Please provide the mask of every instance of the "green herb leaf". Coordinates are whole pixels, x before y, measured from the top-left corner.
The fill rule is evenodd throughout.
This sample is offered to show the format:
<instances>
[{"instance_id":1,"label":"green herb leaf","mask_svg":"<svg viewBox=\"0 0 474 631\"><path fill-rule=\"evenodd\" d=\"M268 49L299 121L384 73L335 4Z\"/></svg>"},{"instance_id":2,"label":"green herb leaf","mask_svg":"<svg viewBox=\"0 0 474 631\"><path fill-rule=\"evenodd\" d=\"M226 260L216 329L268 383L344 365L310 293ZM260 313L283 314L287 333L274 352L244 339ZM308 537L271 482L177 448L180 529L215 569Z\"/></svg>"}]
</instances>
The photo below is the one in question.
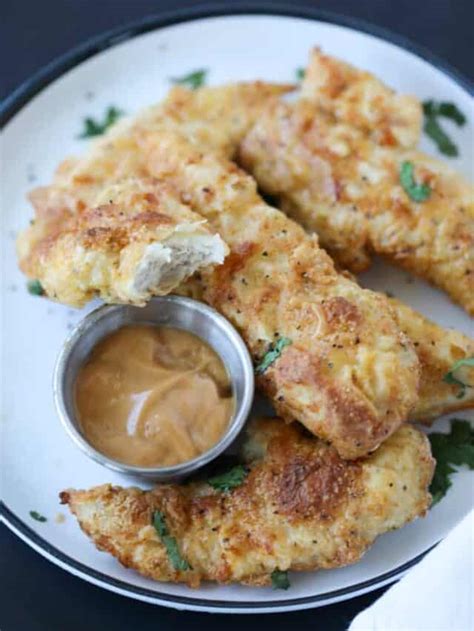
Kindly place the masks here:
<instances>
[{"instance_id":1,"label":"green herb leaf","mask_svg":"<svg viewBox=\"0 0 474 631\"><path fill-rule=\"evenodd\" d=\"M271 575L271 580L273 589L280 589L287 590L290 586L290 584L287 571L274 570Z\"/></svg>"},{"instance_id":2,"label":"green herb leaf","mask_svg":"<svg viewBox=\"0 0 474 631\"><path fill-rule=\"evenodd\" d=\"M166 523L164 514L160 511L155 511L153 515L153 525L159 536L166 550L171 563L174 569L183 571L192 569L190 565L181 555L175 538L169 532Z\"/></svg>"},{"instance_id":3,"label":"green herb leaf","mask_svg":"<svg viewBox=\"0 0 474 631\"><path fill-rule=\"evenodd\" d=\"M43 523L47 521L47 518L42 515L36 511L30 511L29 513L32 518L37 521Z\"/></svg>"},{"instance_id":4,"label":"green herb leaf","mask_svg":"<svg viewBox=\"0 0 474 631\"><path fill-rule=\"evenodd\" d=\"M466 121L466 117L453 102L439 102L430 100L423 102L423 109L425 116L429 117L440 116L453 120L458 126L463 126Z\"/></svg>"},{"instance_id":5,"label":"green herb leaf","mask_svg":"<svg viewBox=\"0 0 474 631\"><path fill-rule=\"evenodd\" d=\"M292 344L292 341L288 338L282 337L274 344L276 345L271 345L269 350L264 356L261 362L257 366L255 370L257 374L263 374L268 367L281 355L283 348Z\"/></svg>"},{"instance_id":6,"label":"green herb leaf","mask_svg":"<svg viewBox=\"0 0 474 631\"><path fill-rule=\"evenodd\" d=\"M401 165L400 172L400 183L407 194L414 202L423 202L431 195L431 188L426 184L417 184L414 178L414 166L412 162L408 161L404 161Z\"/></svg>"},{"instance_id":7,"label":"green herb leaf","mask_svg":"<svg viewBox=\"0 0 474 631\"><path fill-rule=\"evenodd\" d=\"M30 294L38 296L41 296L45 294L44 288L42 286L39 280L31 280L27 282L27 289Z\"/></svg>"},{"instance_id":8,"label":"green herb leaf","mask_svg":"<svg viewBox=\"0 0 474 631\"><path fill-rule=\"evenodd\" d=\"M424 127L425 132L436 144L440 152L447 156L454 157L458 155L458 149L440 125L437 119L439 117L444 117L453 121L459 126L465 125L466 119L465 115L459 110L455 104L448 102L438 102L431 100L423 103L423 109L425 118Z\"/></svg>"},{"instance_id":9,"label":"green herb leaf","mask_svg":"<svg viewBox=\"0 0 474 631\"><path fill-rule=\"evenodd\" d=\"M440 152L447 156L454 157L458 155L458 148L440 126L436 118L432 117L425 118L424 127L424 131L437 145Z\"/></svg>"},{"instance_id":10,"label":"green herb leaf","mask_svg":"<svg viewBox=\"0 0 474 631\"><path fill-rule=\"evenodd\" d=\"M123 112L114 106L110 106L106 112L103 122L101 122L89 117L85 118L84 123L84 129L78 138L84 139L101 135L119 119L123 114Z\"/></svg>"},{"instance_id":11,"label":"green herb leaf","mask_svg":"<svg viewBox=\"0 0 474 631\"><path fill-rule=\"evenodd\" d=\"M189 88L189 89L194 90L201 87L205 84L208 71L207 69L199 69L181 77L175 78L170 79L172 83L182 85Z\"/></svg>"},{"instance_id":12,"label":"green herb leaf","mask_svg":"<svg viewBox=\"0 0 474 631\"><path fill-rule=\"evenodd\" d=\"M428 435L431 444L432 454L436 461L436 466L434 476L430 488L430 492L433 498L432 505L434 505L442 499L452 484L451 479L451 475L457 471L454 466L467 465L471 470L474 469L474 430L468 421L457 419L452 419L450 434L432 433Z\"/></svg>"},{"instance_id":13,"label":"green herb leaf","mask_svg":"<svg viewBox=\"0 0 474 631\"><path fill-rule=\"evenodd\" d=\"M470 388L474 387L473 385L467 384L462 381L456 377L454 373L463 366L469 366L474 367L474 357L467 358L461 359L454 363L450 370L444 375L443 380L445 383L458 385L461 388L456 398L463 398L465 394L466 388Z\"/></svg>"},{"instance_id":14,"label":"green herb leaf","mask_svg":"<svg viewBox=\"0 0 474 631\"><path fill-rule=\"evenodd\" d=\"M295 72L296 78L298 81L303 81L303 80L305 76L305 69L302 67L298 67Z\"/></svg>"},{"instance_id":15,"label":"green herb leaf","mask_svg":"<svg viewBox=\"0 0 474 631\"><path fill-rule=\"evenodd\" d=\"M248 470L242 465L238 465L226 472L226 473L209 478L208 483L211 486L215 489L221 491L226 492L241 485L248 474Z\"/></svg>"}]
</instances>

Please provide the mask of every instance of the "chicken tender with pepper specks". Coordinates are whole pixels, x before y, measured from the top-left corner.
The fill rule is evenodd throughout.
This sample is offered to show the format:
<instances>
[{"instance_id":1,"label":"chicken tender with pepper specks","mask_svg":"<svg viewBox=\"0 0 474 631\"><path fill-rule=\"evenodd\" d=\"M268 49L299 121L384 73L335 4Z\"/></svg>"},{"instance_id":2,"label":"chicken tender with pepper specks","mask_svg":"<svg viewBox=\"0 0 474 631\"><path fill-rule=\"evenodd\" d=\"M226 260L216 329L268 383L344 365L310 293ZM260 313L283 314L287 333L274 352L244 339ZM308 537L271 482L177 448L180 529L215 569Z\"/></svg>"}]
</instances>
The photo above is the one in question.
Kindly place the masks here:
<instances>
[{"instance_id":1,"label":"chicken tender with pepper specks","mask_svg":"<svg viewBox=\"0 0 474 631\"><path fill-rule=\"evenodd\" d=\"M379 535L400 527L426 512L432 500L428 491L434 467L427 438L418 430L408 425L401 427L373 454L354 462L343 461L334 449L294 425L286 426L279 420L262 420L251 423L247 445L243 448L247 458L248 474L240 485L227 492L216 491L204 481L178 485L161 485L150 491L105 485L84 491L68 490L61 493L61 501L68 504L83 530L99 549L111 553L124 565L154 580L185 583L196 588L202 580L260 586L270 584L272 571L327 569L341 567L357 562ZM181 557L190 567L186 570L175 568L152 522L156 510L164 517L170 536L174 537Z\"/></svg>"},{"instance_id":2,"label":"chicken tender with pepper specks","mask_svg":"<svg viewBox=\"0 0 474 631\"><path fill-rule=\"evenodd\" d=\"M469 387L463 389L458 383L447 383L444 379L456 362L474 357L474 340L457 331L443 328L396 299L390 299L398 323L401 329L412 341L419 359L421 368L421 376L418 402L409 419L424 422L432 421L437 417L447 413L468 408L474 408L474 366L464 366L460 368L458 378Z\"/></svg>"},{"instance_id":3,"label":"chicken tender with pepper specks","mask_svg":"<svg viewBox=\"0 0 474 631\"><path fill-rule=\"evenodd\" d=\"M164 102L147 109L136 117L119 121L81 157L65 160L57 170L51 185L34 190L29 196L37 214L31 226L20 235L18 242L18 255L21 269L28 276L40 281L48 296L60 302L80 306L96 295L109 302L128 302L142 305L151 295L168 293L185 277L207 265L222 262L225 246L219 238L211 233L202 220L181 204L170 189L148 177L137 138L162 126L181 129L202 146L211 146L225 153L233 153L239 141L269 100L289 90L292 86L254 82L190 91L183 88L173 88Z\"/></svg>"},{"instance_id":4,"label":"chicken tender with pepper specks","mask_svg":"<svg viewBox=\"0 0 474 631\"><path fill-rule=\"evenodd\" d=\"M97 295L107 302L121 302L142 305L152 296L168 293L193 273L210 265L222 263L228 249L222 239L212 231L201 217L182 204L172 189L149 178L127 178L111 183L96 193L90 207L84 205L78 212L71 212L62 196L56 192L37 190L32 199L36 207L36 219L20 237L17 244L21 268L29 277L39 279L48 297L73 306L81 306Z\"/></svg>"},{"instance_id":5,"label":"chicken tender with pepper specks","mask_svg":"<svg viewBox=\"0 0 474 631\"><path fill-rule=\"evenodd\" d=\"M344 458L360 457L376 448L406 419L416 403L420 366L411 342L398 328L386 297L360 288L356 283L337 272L331 259L303 229L260 198L253 179L220 155L202 151L174 132L164 131L144 136L143 150L150 173L172 184L194 211L206 218L214 230L220 234L231 250L223 265L201 273L204 288L203 299L227 317L240 331L258 365L281 338L292 343L283 348L280 357L259 374L257 384L271 399L278 413L286 419L300 421L314 434L332 443Z\"/></svg>"},{"instance_id":6,"label":"chicken tender with pepper specks","mask_svg":"<svg viewBox=\"0 0 474 631\"><path fill-rule=\"evenodd\" d=\"M419 124L411 102L403 111L401 98L385 89L381 98L367 96L382 89L378 82L361 78L348 80L356 87L343 89L346 73L352 74L345 64L316 55L312 58L300 100L294 104L274 102L258 120L242 142L239 153L239 162L254 175L263 192L276 196L283 210L307 229L317 234L321 243L342 267L358 272L368 267L374 252L443 289L470 314L474 315L474 188L445 164L413 149L413 144L419 134ZM405 179L422 188L423 197L413 197ZM371 126L377 123L379 127L374 131Z\"/></svg>"}]
</instances>

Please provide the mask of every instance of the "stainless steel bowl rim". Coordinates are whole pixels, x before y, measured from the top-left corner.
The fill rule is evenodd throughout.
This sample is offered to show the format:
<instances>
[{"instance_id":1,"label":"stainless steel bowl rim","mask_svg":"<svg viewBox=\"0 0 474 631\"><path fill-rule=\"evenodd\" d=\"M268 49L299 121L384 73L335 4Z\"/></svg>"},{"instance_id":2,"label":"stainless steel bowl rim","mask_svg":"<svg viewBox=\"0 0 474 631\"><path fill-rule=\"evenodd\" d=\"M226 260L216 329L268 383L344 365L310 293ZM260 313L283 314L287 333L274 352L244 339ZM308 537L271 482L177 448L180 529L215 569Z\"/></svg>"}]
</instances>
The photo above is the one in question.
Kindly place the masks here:
<instances>
[{"instance_id":1,"label":"stainless steel bowl rim","mask_svg":"<svg viewBox=\"0 0 474 631\"><path fill-rule=\"evenodd\" d=\"M108 457L97 450L85 439L68 412L64 397L63 381L68 367L72 352L80 342L86 332L97 326L102 320L118 310L130 309L130 305L103 305L86 315L72 331L64 343L57 358L53 374L53 390L54 402L62 425L75 444L87 455L100 464L120 473L146 477L166 481L182 478L196 471L216 458L233 442L243 428L251 408L254 391L254 372L251 357L242 339L230 322L211 307L192 299L174 295L153 298L150 302L172 303L182 309L191 309L208 319L215 326L219 326L238 354L244 378L244 392L239 405L236 400L236 408L225 433L213 447L191 460L167 467L142 467L126 464ZM235 379L228 369L233 387ZM215 352L223 359L219 349L214 348Z\"/></svg>"}]
</instances>

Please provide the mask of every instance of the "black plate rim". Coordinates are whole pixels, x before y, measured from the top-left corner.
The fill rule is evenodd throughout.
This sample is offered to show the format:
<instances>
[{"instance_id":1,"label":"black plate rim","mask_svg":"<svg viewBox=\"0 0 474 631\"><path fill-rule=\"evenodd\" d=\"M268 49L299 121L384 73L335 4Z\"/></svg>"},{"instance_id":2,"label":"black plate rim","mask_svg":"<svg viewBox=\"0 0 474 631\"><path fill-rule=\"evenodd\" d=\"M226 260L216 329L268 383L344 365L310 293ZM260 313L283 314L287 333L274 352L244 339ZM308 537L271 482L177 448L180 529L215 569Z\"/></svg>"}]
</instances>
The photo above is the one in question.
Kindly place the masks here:
<instances>
[{"instance_id":1,"label":"black plate rim","mask_svg":"<svg viewBox=\"0 0 474 631\"><path fill-rule=\"evenodd\" d=\"M426 48L401 35L351 16L343 16L329 11L313 8L295 6L289 2L264 3L258 2L237 2L227 7L212 3L194 7L179 9L156 15L151 15L105 32L87 40L83 43L58 57L35 73L3 100L0 106L0 128L4 127L13 116L43 89L70 69L96 54L141 34L175 24L210 17L241 15L272 15L294 17L331 23L369 34L396 45L413 53L443 72L474 97L474 83L447 62Z\"/></svg>"}]
</instances>

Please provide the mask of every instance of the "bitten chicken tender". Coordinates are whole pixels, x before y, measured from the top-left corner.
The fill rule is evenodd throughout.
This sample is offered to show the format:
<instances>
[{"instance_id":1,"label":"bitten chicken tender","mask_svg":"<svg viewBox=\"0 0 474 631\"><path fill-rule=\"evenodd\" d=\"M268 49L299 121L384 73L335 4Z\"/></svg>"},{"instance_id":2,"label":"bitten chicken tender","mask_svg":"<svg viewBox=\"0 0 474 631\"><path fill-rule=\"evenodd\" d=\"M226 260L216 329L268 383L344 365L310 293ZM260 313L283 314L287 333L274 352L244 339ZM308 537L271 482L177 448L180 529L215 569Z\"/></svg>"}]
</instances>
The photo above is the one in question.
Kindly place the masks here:
<instances>
[{"instance_id":1,"label":"bitten chicken tender","mask_svg":"<svg viewBox=\"0 0 474 631\"><path fill-rule=\"evenodd\" d=\"M272 571L328 569L340 567L357 562L378 536L425 514L432 500L428 490L434 467L427 438L418 430L408 425L401 427L373 454L354 462L343 461L332 447L304 432L296 425L285 426L281 421L266 419L253 423L249 430L249 439L244 449L248 465L248 474L241 485L228 492L216 491L204 481L178 485L161 485L150 491L104 485L85 491L68 490L61 493L61 502L67 504L82 528L99 549L111 553L124 565L154 580L184 583L197 588L202 580L262 586L270 584ZM175 538L180 555L191 567L187 570L176 570L152 522L156 511L160 511L170 535Z\"/></svg>"},{"instance_id":2,"label":"bitten chicken tender","mask_svg":"<svg viewBox=\"0 0 474 631\"><path fill-rule=\"evenodd\" d=\"M74 306L81 306L97 294L107 302L128 302L141 305L152 295L168 293L186 276L208 265L222 262L226 249L219 237L213 234L202 220L185 207L168 187L148 177L136 139L137 133L155 130L164 124L168 127L179 127L202 146L211 145L223 152L234 152L236 145L269 100L293 87L255 82L199 90L195 92L175 87L163 103L149 108L134 119L126 119L114 125L110 131L92 145L91 149L83 158L66 160L58 169L51 186L36 189L29 195L36 211L34 223L19 236L18 249L21 270L31 278L39 279L49 297Z\"/></svg>"},{"instance_id":3,"label":"bitten chicken tender","mask_svg":"<svg viewBox=\"0 0 474 631\"><path fill-rule=\"evenodd\" d=\"M396 299L390 299L400 328L413 342L421 367L421 376L418 402L414 410L410 415L410 419L425 422L432 421L438 416L461 409L474 408L474 366L461 366L456 373L456 377L468 387L463 389L459 384L446 383L443 379L457 361L474 358L474 340L457 331L443 328Z\"/></svg>"},{"instance_id":4,"label":"bitten chicken tender","mask_svg":"<svg viewBox=\"0 0 474 631\"><path fill-rule=\"evenodd\" d=\"M48 297L73 306L81 306L97 295L107 302L123 302L142 305L152 296L169 293L192 273L212 264L222 264L228 249L222 239L211 231L205 221L183 204L170 188L151 179L124 179L104 187L95 197L90 207L84 205L78 212L71 212L67 201L62 202L61 193L45 189L38 190L31 196L37 213L34 223L19 237L18 248L21 268L28 276L39 279Z\"/></svg>"},{"instance_id":5,"label":"bitten chicken tender","mask_svg":"<svg viewBox=\"0 0 474 631\"><path fill-rule=\"evenodd\" d=\"M255 181L231 162L209 151L202 152L177 133L162 131L142 137L142 148L150 175L164 179L176 188L194 211L204 216L232 249L223 265L202 272L204 300L221 312L238 328L257 363L282 339L292 341L256 380L260 387L271 399L278 413L288 420L299 420L313 433L333 444L343 458L355 458L366 454L380 445L408 416L417 401L419 366L412 344L398 328L386 297L360 288L355 282L337 273L329 256L318 247L317 240L278 210L267 205L257 194Z\"/></svg>"},{"instance_id":6,"label":"bitten chicken tender","mask_svg":"<svg viewBox=\"0 0 474 631\"><path fill-rule=\"evenodd\" d=\"M367 74L347 69L347 65L317 55L312 58L302 92L303 97L295 104L273 102L241 143L239 158L242 165L253 174L262 190L277 197L283 210L307 229L317 233L321 243L340 265L356 272L368 268L373 251L443 289L470 314L474 314L474 189L445 164L410 148L419 133L419 123L412 100L392 94ZM412 168L415 183L429 188L428 196L422 201L414 201L402 186L401 172L404 162ZM347 73L349 86L344 90ZM376 122L380 128L371 131Z\"/></svg>"}]
</instances>

